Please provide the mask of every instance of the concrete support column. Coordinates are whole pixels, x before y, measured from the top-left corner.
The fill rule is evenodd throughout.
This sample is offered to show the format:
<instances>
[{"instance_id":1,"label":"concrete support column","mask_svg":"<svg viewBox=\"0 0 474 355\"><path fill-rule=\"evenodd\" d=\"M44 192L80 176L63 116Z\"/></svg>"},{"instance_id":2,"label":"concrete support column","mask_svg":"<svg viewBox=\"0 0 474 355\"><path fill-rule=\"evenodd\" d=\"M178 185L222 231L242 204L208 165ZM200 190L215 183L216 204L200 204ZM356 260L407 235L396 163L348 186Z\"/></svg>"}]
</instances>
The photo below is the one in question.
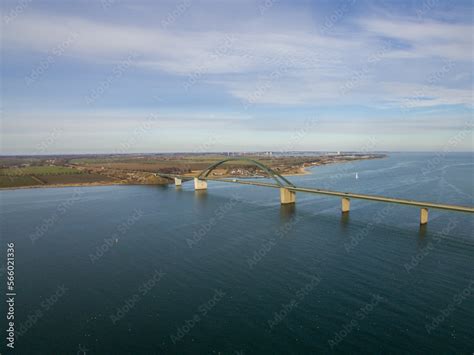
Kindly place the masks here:
<instances>
[{"instance_id":1,"label":"concrete support column","mask_svg":"<svg viewBox=\"0 0 474 355\"><path fill-rule=\"evenodd\" d=\"M195 190L206 190L207 188L207 181L198 179L199 178L194 178L194 184Z\"/></svg>"},{"instance_id":2,"label":"concrete support column","mask_svg":"<svg viewBox=\"0 0 474 355\"><path fill-rule=\"evenodd\" d=\"M181 186L182 184L182 179L178 178L174 178L175 184L175 186Z\"/></svg>"},{"instance_id":3,"label":"concrete support column","mask_svg":"<svg viewBox=\"0 0 474 355\"><path fill-rule=\"evenodd\" d=\"M341 209L342 213L345 213L350 211L350 199L345 197L343 197L341 202Z\"/></svg>"},{"instance_id":4,"label":"concrete support column","mask_svg":"<svg viewBox=\"0 0 474 355\"><path fill-rule=\"evenodd\" d=\"M281 204L291 204L296 202L296 193L286 188L280 188L280 196Z\"/></svg>"},{"instance_id":5,"label":"concrete support column","mask_svg":"<svg viewBox=\"0 0 474 355\"><path fill-rule=\"evenodd\" d=\"M421 208L420 215L420 224L423 225L428 223L428 208Z\"/></svg>"}]
</instances>

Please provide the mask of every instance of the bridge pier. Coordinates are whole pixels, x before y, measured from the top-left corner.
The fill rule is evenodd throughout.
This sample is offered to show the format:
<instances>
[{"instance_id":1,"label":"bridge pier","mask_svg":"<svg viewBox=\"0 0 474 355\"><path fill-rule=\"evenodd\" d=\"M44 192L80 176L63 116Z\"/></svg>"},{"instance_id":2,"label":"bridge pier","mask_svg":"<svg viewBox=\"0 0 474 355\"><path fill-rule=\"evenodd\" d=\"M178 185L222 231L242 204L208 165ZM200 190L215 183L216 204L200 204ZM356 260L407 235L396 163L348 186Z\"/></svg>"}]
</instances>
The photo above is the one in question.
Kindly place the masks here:
<instances>
[{"instance_id":1,"label":"bridge pier","mask_svg":"<svg viewBox=\"0 0 474 355\"><path fill-rule=\"evenodd\" d=\"M345 197L343 197L341 203L341 212L344 213L349 212L350 210L350 199Z\"/></svg>"},{"instance_id":2,"label":"bridge pier","mask_svg":"<svg viewBox=\"0 0 474 355\"><path fill-rule=\"evenodd\" d=\"M175 183L175 187L176 185L177 187L182 185L182 179L174 177L176 178L174 178Z\"/></svg>"},{"instance_id":3,"label":"bridge pier","mask_svg":"<svg viewBox=\"0 0 474 355\"><path fill-rule=\"evenodd\" d=\"M296 202L296 193L286 188L280 188L280 198L281 204L291 204Z\"/></svg>"},{"instance_id":4,"label":"bridge pier","mask_svg":"<svg viewBox=\"0 0 474 355\"><path fill-rule=\"evenodd\" d=\"M428 223L428 208L421 208L420 213L420 225L424 225Z\"/></svg>"},{"instance_id":5,"label":"bridge pier","mask_svg":"<svg viewBox=\"0 0 474 355\"><path fill-rule=\"evenodd\" d=\"M207 181L198 179L199 178L194 178L194 184L195 190L207 190Z\"/></svg>"}]
</instances>

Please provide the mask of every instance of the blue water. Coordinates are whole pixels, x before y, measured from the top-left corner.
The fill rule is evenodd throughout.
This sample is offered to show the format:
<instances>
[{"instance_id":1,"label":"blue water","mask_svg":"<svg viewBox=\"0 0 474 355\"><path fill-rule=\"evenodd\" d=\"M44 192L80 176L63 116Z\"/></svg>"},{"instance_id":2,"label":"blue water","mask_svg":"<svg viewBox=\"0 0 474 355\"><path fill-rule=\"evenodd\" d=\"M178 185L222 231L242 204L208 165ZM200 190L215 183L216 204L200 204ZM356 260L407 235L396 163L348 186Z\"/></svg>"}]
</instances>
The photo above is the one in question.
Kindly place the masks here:
<instances>
[{"instance_id":1,"label":"blue water","mask_svg":"<svg viewBox=\"0 0 474 355\"><path fill-rule=\"evenodd\" d=\"M473 214L430 210L428 225L420 229L418 208L352 200L350 215L341 216L339 198L298 193L296 207L280 206L278 190L244 185L210 182L208 192L194 192L191 184L182 187L120 186L9 190L0 192L2 245L2 265L5 264L6 242L15 242L16 282L16 352L20 354L145 354L433 353L472 353L474 349L474 253ZM395 153L384 159L315 167L309 175L288 178L297 185L473 206L473 154L435 154ZM5 272L2 268L2 290L5 294Z\"/></svg>"}]
</instances>

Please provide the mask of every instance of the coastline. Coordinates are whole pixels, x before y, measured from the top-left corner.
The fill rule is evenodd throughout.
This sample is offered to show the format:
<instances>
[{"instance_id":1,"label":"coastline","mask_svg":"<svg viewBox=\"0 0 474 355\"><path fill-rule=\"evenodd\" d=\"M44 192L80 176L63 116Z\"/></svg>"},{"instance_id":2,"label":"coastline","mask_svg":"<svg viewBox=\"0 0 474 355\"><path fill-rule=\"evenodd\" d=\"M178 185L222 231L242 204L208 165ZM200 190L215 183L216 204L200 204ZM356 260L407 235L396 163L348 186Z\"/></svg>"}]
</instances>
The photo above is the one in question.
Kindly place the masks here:
<instances>
[{"instance_id":1,"label":"coastline","mask_svg":"<svg viewBox=\"0 0 474 355\"><path fill-rule=\"evenodd\" d=\"M129 184L117 182L98 182L96 183L83 183L61 184L39 185L22 186L14 187L2 187L1 186L0 191L5 190L9 190L30 189L54 188L71 187L85 187L102 186L125 185L144 185L142 184Z\"/></svg>"},{"instance_id":2,"label":"coastline","mask_svg":"<svg viewBox=\"0 0 474 355\"><path fill-rule=\"evenodd\" d=\"M22 186L14 187L0 187L0 191L5 190L35 189L50 188L82 187L107 186L121 185L138 186L162 186L171 184L172 182L164 184L145 184L141 183L121 182L98 182L94 183L81 183L61 184L39 185ZM287 174L282 174L282 176L296 176L309 175L312 173L306 170L304 172ZM228 178L233 176L221 176L224 178ZM185 175L191 177L197 176L195 175ZM259 176L253 178L264 178Z\"/></svg>"},{"instance_id":3,"label":"coastline","mask_svg":"<svg viewBox=\"0 0 474 355\"><path fill-rule=\"evenodd\" d=\"M54 188L77 187L111 186L118 185L141 186L139 185L147 186L168 185L172 183L160 184L156 184L148 183L150 184L138 183L114 181L110 181L108 182L96 182L82 183L56 184L32 185L28 186L6 187L0 187L0 191L5 190L35 189L38 188ZM298 171L287 173L282 173L281 175L286 177L297 176L311 175L312 173L307 169L321 166L328 165L350 163L348 162L367 160L378 159L382 159L387 157L386 155L382 157L373 157L366 159L357 159L338 161L332 161L328 163L320 164L312 165L314 166L299 167ZM194 171L188 174L184 174L185 176L192 177L196 176L201 171ZM235 175L222 175L221 178L227 178L236 177ZM243 176L246 178L264 178L261 176Z\"/></svg>"}]
</instances>

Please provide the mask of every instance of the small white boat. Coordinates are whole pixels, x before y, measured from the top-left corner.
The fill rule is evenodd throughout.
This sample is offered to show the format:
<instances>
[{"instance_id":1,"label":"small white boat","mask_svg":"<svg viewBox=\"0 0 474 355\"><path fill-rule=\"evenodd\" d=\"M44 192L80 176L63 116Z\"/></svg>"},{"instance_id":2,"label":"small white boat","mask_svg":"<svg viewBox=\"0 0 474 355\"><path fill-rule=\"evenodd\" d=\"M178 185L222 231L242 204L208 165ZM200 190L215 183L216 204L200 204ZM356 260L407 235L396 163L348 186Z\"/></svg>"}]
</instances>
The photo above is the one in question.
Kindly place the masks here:
<instances>
[{"instance_id":1,"label":"small white boat","mask_svg":"<svg viewBox=\"0 0 474 355\"><path fill-rule=\"evenodd\" d=\"M357 180L359 178L358 173L359 172L356 172L355 177Z\"/></svg>"}]
</instances>

